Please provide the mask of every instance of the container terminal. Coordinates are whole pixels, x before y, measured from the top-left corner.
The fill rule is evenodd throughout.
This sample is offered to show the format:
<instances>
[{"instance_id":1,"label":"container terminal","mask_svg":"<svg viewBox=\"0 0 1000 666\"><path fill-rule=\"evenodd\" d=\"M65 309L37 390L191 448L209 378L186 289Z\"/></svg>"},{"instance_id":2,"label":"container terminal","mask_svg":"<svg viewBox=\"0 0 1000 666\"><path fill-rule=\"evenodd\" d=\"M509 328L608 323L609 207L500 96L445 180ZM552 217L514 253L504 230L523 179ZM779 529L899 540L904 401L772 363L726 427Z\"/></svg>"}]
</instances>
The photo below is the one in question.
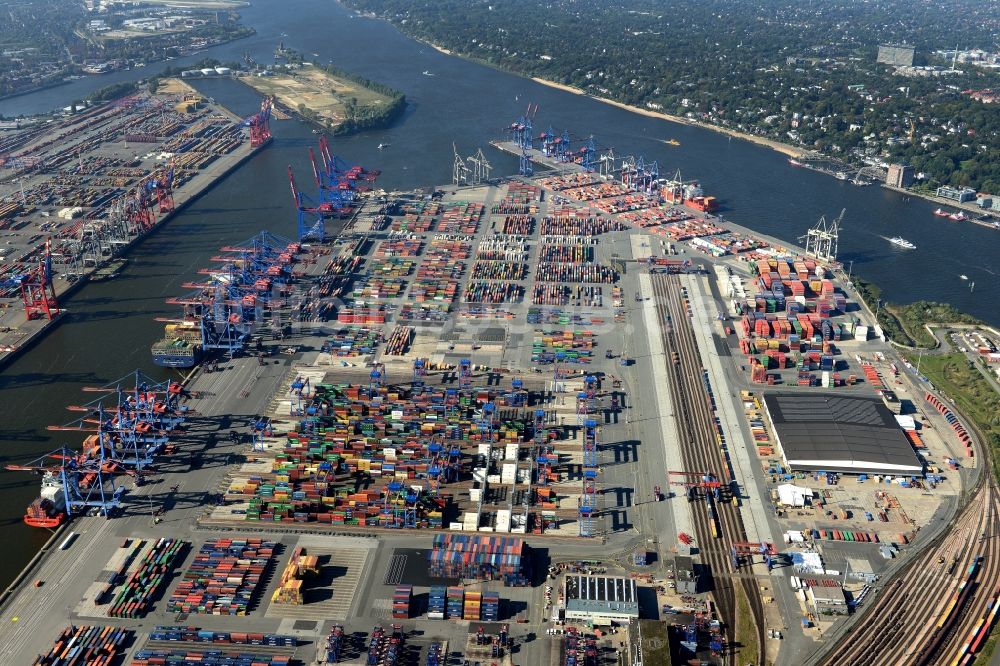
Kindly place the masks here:
<instances>
[{"instance_id":1,"label":"container terminal","mask_svg":"<svg viewBox=\"0 0 1000 666\"><path fill-rule=\"evenodd\" d=\"M715 198L638 157L615 158L589 138L531 130L532 108L497 143L522 153L519 175L491 180L485 154L469 164L456 155L454 183L411 194L373 190L376 173L335 158L322 138L313 152L314 196L292 183L297 239L264 233L221 252L174 303L180 311L150 352L164 364L196 367L183 382L158 383L138 373L90 390L57 429L84 440L11 468L41 475L40 499L25 509L28 524L56 525L51 541L3 596L0 618L3 661L51 664L71 650L84 663L230 663L223 654L243 654L247 663L635 663L640 653L661 663L844 663L863 653L887 662L914 660L970 659L993 625L1000 560L985 532L997 509L995 487L975 482L985 456L959 416L898 359L843 281L837 263L746 230L712 214ZM883 640L881 613L909 617L891 631L920 632L920 641ZM933 603L906 603L918 586ZM851 627L853 639L830 641Z\"/></svg>"},{"instance_id":2,"label":"container terminal","mask_svg":"<svg viewBox=\"0 0 1000 666\"><path fill-rule=\"evenodd\" d=\"M177 81L168 79L156 95L142 93L95 106L63 119L29 128L0 131L0 225L5 243L0 248L0 365L26 349L64 313L59 300L89 280L112 279L123 266L120 256L138 239L144 237L270 142L270 99L263 102L259 112L244 120Z\"/></svg>"}]
</instances>

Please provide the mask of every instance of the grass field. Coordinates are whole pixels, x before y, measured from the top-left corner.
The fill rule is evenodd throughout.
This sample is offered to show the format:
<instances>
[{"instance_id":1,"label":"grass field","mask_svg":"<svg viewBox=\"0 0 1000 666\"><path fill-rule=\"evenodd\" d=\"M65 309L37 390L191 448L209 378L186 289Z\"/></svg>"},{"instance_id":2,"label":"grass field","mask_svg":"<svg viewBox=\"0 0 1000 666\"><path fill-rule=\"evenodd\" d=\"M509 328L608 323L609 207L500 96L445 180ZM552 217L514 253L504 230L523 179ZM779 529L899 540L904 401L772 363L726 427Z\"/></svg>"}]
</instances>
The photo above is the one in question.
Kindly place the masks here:
<instances>
[{"instance_id":1,"label":"grass field","mask_svg":"<svg viewBox=\"0 0 1000 666\"><path fill-rule=\"evenodd\" d=\"M920 370L932 383L948 397L955 400L955 405L962 415L972 420L986 438L992 457L1000 446L1000 396L976 368L970 364L963 353L940 355L924 355L920 362ZM910 362L915 364L917 360L916 355L908 354ZM995 474L999 471L995 465Z\"/></svg>"},{"instance_id":2,"label":"grass field","mask_svg":"<svg viewBox=\"0 0 1000 666\"><path fill-rule=\"evenodd\" d=\"M642 637L643 666L670 666L671 662L669 641L665 622L653 620L640 620L640 629Z\"/></svg>"},{"instance_id":3,"label":"grass field","mask_svg":"<svg viewBox=\"0 0 1000 666\"><path fill-rule=\"evenodd\" d=\"M356 107L366 107L382 105L390 102L389 98L366 88L356 83L336 77L315 66L308 65L296 70L282 74L266 77L242 77L241 80L262 94L274 96L284 106L293 110L306 111L326 124L333 126L345 120L346 116L345 110L350 100L354 98Z\"/></svg>"},{"instance_id":4,"label":"grass field","mask_svg":"<svg viewBox=\"0 0 1000 666\"><path fill-rule=\"evenodd\" d=\"M755 626L747 597L742 587L734 584L737 603L736 642L739 646L739 652L738 663L754 664L761 650Z\"/></svg>"}]
</instances>

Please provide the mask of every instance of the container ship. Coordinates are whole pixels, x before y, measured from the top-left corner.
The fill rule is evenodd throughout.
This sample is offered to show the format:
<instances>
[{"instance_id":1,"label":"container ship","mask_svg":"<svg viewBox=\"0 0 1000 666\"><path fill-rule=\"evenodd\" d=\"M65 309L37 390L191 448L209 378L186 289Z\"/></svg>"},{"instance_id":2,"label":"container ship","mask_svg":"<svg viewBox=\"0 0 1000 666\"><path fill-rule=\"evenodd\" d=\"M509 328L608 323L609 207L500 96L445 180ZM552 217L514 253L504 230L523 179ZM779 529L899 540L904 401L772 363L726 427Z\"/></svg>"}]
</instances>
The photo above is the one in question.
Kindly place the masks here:
<instances>
[{"instance_id":1,"label":"container ship","mask_svg":"<svg viewBox=\"0 0 1000 666\"><path fill-rule=\"evenodd\" d=\"M701 212L714 212L718 206L717 200L711 196L706 196L703 189L697 181L693 181L685 183L677 180L665 180L660 185L660 190L667 202L676 205L682 205Z\"/></svg>"},{"instance_id":2,"label":"container ship","mask_svg":"<svg viewBox=\"0 0 1000 666\"><path fill-rule=\"evenodd\" d=\"M67 520L64 489L58 474L50 471L45 473L42 479L40 495L25 510L24 521L28 526L54 529Z\"/></svg>"},{"instance_id":3,"label":"container ship","mask_svg":"<svg viewBox=\"0 0 1000 666\"><path fill-rule=\"evenodd\" d=\"M195 322L184 322L166 324L164 337L151 345L151 351L154 364L161 367L180 368L187 368L194 367L201 359L202 354L201 335L200 329Z\"/></svg>"}]
</instances>

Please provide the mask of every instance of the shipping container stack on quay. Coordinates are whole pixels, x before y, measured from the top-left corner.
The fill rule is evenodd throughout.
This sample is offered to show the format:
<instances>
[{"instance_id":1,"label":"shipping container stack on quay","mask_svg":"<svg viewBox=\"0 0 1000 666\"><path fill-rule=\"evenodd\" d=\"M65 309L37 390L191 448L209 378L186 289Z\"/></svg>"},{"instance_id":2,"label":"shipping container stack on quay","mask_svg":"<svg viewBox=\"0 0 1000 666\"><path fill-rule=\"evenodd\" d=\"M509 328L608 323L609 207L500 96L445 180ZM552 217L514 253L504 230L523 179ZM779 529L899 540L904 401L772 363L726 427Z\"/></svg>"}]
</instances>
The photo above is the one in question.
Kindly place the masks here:
<instances>
[{"instance_id":1,"label":"shipping container stack on quay","mask_svg":"<svg viewBox=\"0 0 1000 666\"><path fill-rule=\"evenodd\" d=\"M218 259L235 281L206 270L216 287L179 299L185 321L222 335L206 299L221 300L242 354L217 353L185 382L174 409L186 416L140 486L128 475L118 481L121 516L110 520L76 513L67 528L76 535L38 560L0 609L0 662L47 651L68 624L129 626L117 650L137 664L220 663L239 653L247 663L443 663L452 656L499 663L592 663L606 647L635 662L638 624L595 612L588 622L565 618L564 576L595 575L606 581L636 580L639 616L672 616L684 638L675 655L731 664L760 657L723 649L736 622L734 588L747 591L753 616L786 633L786 642L760 638L772 663L782 645L796 655L809 635L799 628L803 616L826 622L813 605L837 579L856 597L897 551L922 536L917 529L961 490L981 456L951 408L894 369L892 352L871 334L858 335L870 320L824 266L710 215L715 202L690 181L656 178L658 167L638 159L599 163L593 141L564 133L549 143L533 151L559 168L558 173L411 193L359 194L351 217L325 227L326 241L308 246L269 237L224 250ZM784 399L863 400L849 415L909 448L925 474L851 473L841 467L809 469L768 404L778 390ZM717 587L677 590L679 580L698 581L695 564L682 576L673 572L692 552L699 566L711 563ZM221 283L255 285L266 273L279 291L232 292L215 299ZM511 129L521 149L531 136L532 107ZM83 599L66 615L61 598ZM802 384L798 373L820 373Z\"/></svg>"}]
</instances>

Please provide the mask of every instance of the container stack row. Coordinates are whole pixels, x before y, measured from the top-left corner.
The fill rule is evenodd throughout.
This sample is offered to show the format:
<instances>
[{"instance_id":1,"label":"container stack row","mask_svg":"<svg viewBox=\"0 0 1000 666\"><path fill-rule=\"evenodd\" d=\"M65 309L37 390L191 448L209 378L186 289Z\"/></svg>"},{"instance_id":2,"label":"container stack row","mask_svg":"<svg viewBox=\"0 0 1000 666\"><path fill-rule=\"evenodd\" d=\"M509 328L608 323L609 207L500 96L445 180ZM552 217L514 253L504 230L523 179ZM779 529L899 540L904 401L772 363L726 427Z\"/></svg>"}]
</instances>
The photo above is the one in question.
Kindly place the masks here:
<instances>
[{"instance_id":1,"label":"container stack row","mask_svg":"<svg viewBox=\"0 0 1000 666\"><path fill-rule=\"evenodd\" d=\"M431 550L428 555L430 575L437 577L472 579L478 580L501 579L508 585L521 585L530 573L528 562L528 547L522 539L506 537L470 535L448 533L435 535Z\"/></svg>"},{"instance_id":2,"label":"container stack row","mask_svg":"<svg viewBox=\"0 0 1000 666\"><path fill-rule=\"evenodd\" d=\"M482 595L482 603L481 620L485 622L495 622L499 620L499 613L500 597L498 593L492 592L484 592Z\"/></svg>"},{"instance_id":3,"label":"container stack row","mask_svg":"<svg viewBox=\"0 0 1000 666\"><path fill-rule=\"evenodd\" d=\"M574 363L587 364L591 362L594 347L596 343L596 335L590 331L579 331L566 330L562 331L535 331L532 343L531 362L536 364L567 363Z\"/></svg>"},{"instance_id":4,"label":"container stack row","mask_svg":"<svg viewBox=\"0 0 1000 666\"><path fill-rule=\"evenodd\" d=\"M463 609L462 619L466 621L479 621L481 618L482 593L478 592L470 591L465 594Z\"/></svg>"},{"instance_id":5,"label":"container stack row","mask_svg":"<svg viewBox=\"0 0 1000 666\"><path fill-rule=\"evenodd\" d=\"M966 454L969 458L974 456L974 450L972 446L972 441L970 436L953 412L940 401L937 397L930 393L926 393L925 400L933 406L946 420L954 431L965 448Z\"/></svg>"},{"instance_id":6,"label":"container stack row","mask_svg":"<svg viewBox=\"0 0 1000 666\"><path fill-rule=\"evenodd\" d=\"M43 655L38 655L32 666L109 666L117 663L118 658L124 651L124 646L130 632L123 628L118 627L81 625L68 627L62 631L50 650Z\"/></svg>"},{"instance_id":7,"label":"container stack row","mask_svg":"<svg viewBox=\"0 0 1000 666\"><path fill-rule=\"evenodd\" d=\"M431 586L428 601L428 618L433 619L445 619L447 590L446 586Z\"/></svg>"},{"instance_id":8,"label":"container stack row","mask_svg":"<svg viewBox=\"0 0 1000 666\"><path fill-rule=\"evenodd\" d=\"M406 584L396 585L392 599L392 619L409 619L411 615L411 611L413 590L413 586Z\"/></svg>"},{"instance_id":9,"label":"container stack row","mask_svg":"<svg viewBox=\"0 0 1000 666\"><path fill-rule=\"evenodd\" d=\"M143 616L147 611L154 596L159 592L185 545L182 541L170 538L164 538L158 540L146 554L137 568L114 596L108 611L108 617L127 618L135 618Z\"/></svg>"},{"instance_id":10,"label":"container stack row","mask_svg":"<svg viewBox=\"0 0 1000 666\"><path fill-rule=\"evenodd\" d=\"M207 643L215 645L241 645L283 647L294 647L299 644L295 636L278 634L247 632L221 632L202 630L197 627L185 626L157 625L150 634L149 641L157 641Z\"/></svg>"},{"instance_id":11,"label":"container stack row","mask_svg":"<svg viewBox=\"0 0 1000 666\"><path fill-rule=\"evenodd\" d=\"M276 544L256 538L243 540L221 538L204 543L169 600L166 610L173 612L197 613L220 615L246 615L254 593L273 557Z\"/></svg>"},{"instance_id":12,"label":"container stack row","mask_svg":"<svg viewBox=\"0 0 1000 666\"><path fill-rule=\"evenodd\" d=\"M291 662L291 657L286 655L270 655L239 651L235 652L226 652L216 651L201 653L179 649L146 649L138 651L131 660L131 666L159 666L163 665L176 666L288 666Z\"/></svg>"},{"instance_id":13,"label":"container stack row","mask_svg":"<svg viewBox=\"0 0 1000 666\"><path fill-rule=\"evenodd\" d=\"M312 522L354 526L440 528L453 506L447 484L467 480L471 462L488 431L477 418L477 410L485 403L499 401L502 390L442 389L389 385L373 388L369 386L317 384L300 409L305 417L285 433L283 443L271 462L271 470L233 479L225 495L226 502L247 502L245 517L248 521L287 522ZM520 445L524 442L525 415L519 412L494 420L494 446ZM357 490L358 477L370 482L364 490ZM432 477L436 477L438 487L430 488Z\"/></svg>"},{"instance_id":14,"label":"container stack row","mask_svg":"<svg viewBox=\"0 0 1000 666\"><path fill-rule=\"evenodd\" d=\"M464 598L465 592L463 587L459 586L449 586L447 589L447 619L461 619L464 608Z\"/></svg>"}]
</instances>

